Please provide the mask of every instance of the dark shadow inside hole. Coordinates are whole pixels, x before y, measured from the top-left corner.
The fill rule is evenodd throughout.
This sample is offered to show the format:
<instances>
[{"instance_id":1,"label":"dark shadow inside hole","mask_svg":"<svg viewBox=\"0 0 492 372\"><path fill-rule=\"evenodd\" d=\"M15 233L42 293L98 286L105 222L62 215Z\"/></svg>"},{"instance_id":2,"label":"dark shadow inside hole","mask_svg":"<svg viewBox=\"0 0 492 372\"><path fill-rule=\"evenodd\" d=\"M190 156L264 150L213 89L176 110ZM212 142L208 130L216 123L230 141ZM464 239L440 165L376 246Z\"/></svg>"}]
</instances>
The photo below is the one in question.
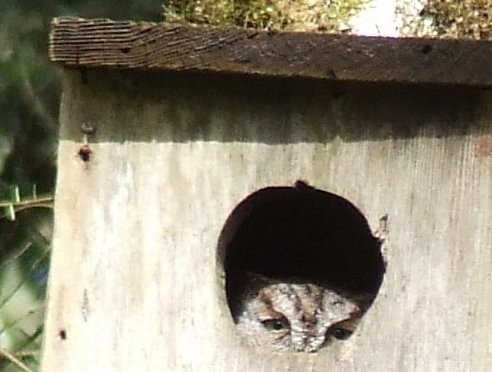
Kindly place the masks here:
<instances>
[{"instance_id":1,"label":"dark shadow inside hole","mask_svg":"<svg viewBox=\"0 0 492 372\"><path fill-rule=\"evenodd\" d=\"M428 44L424 45L421 49L421 50L423 54L427 54L431 52L432 50L432 46Z\"/></svg>"},{"instance_id":2,"label":"dark shadow inside hole","mask_svg":"<svg viewBox=\"0 0 492 372\"><path fill-rule=\"evenodd\" d=\"M355 293L369 295L370 304L377 294L383 278L385 267L380 248L381 242L373 236L365 218L357 208L344 198L328 192L314 188L299 180L294 187L268 187L253 193L239 204L230 215L222 231L219 241L219 255L224 265L226 280L226 297L233 316L243 287L248 279L248 272L271 278L299 278L308 282L314 282Z\"/></svg>"}]
</instances>

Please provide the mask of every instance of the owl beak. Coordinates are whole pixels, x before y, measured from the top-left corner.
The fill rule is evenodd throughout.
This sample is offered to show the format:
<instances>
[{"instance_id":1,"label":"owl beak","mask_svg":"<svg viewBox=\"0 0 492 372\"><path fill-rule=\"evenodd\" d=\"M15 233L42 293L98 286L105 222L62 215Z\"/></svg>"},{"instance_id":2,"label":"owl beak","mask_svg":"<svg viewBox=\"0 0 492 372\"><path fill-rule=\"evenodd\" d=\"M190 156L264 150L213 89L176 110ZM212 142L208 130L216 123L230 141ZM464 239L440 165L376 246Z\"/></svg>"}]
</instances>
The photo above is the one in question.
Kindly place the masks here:
<instances>
[{"instance_id":1,"label":"owl beak","mask_svg":"<svg viewBox=\"0 0 492 372\"><path fill-rule=\"evenodd\" d=\"M298 337L293 336L292 338L294 342L292 346L295 352L314 352L318 351L323 344L324 340L322 340L319 343L317 338L315 332L309 332L309 334L300 334L296 336Z\"/></svg>"}]
</instances>

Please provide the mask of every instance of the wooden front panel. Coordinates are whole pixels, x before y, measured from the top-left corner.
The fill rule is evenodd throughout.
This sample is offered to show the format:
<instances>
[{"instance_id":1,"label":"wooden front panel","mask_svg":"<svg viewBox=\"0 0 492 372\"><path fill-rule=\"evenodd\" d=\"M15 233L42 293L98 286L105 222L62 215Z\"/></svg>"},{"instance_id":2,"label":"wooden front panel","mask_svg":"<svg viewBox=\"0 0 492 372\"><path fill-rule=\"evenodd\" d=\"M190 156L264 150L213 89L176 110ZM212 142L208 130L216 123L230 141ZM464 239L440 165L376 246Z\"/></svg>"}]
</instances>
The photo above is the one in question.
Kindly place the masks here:
<instances>
[{"instance_id":1,"label":"wooden front panel","mask_svg":"<svg viewBox=\"0 0 492 372\"><path fill-rule=\"evenodd\" d=\"M335 86L320 82L191 75L89 71L83 80L77 70L65 74L59 150L54 239L43 361L44 371L270 371L274 370L349 371L485 371L490 364L492 298L490 276L492 229L492 95L472 90L415 86L351 85ZM240 201L264 186L291 186L298 179L346 198L359 208L375 230L381 216L388 214L387 271L379 294L354 336L340 346L326 348L315 354L272 354L246 347L237 335L225 300L221 254L216 254L219 235L228 216ZM81 124L94 123L97 132L87 135L90 151L89 161L83 161L79 153L84 141Z\"/></svg>"}]
</instances>

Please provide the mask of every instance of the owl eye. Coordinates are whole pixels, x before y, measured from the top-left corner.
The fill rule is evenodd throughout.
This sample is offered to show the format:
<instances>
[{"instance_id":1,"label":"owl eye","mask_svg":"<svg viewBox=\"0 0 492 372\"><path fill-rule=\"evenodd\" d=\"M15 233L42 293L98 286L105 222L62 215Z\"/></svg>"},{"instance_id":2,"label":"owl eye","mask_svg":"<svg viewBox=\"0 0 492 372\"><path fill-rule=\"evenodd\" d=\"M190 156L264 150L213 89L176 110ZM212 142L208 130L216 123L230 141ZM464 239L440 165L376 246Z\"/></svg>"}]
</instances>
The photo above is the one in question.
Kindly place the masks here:
<instances>
[{"instance_id":1,"label":"owl eye","mask_svg":"<svg viewBox=\"0 0 492 372\"><path fill-rule=\"evenodd\" d=\"M341 340L345 340L349 338L352 335L353 331L339 327L335 327L331 332L331 333L336 339Z\"/></svg>"},{"instance_id":2,"label":"owl eye","mask_svg":"<svg viewBox=\"0 0 492 372\"><path fill-rule=\"evenodd\" d=\"M282 331L290 329L290 325L287 319L283 318L278 318L280 319L270 319L262 320L261 322L262 324L267 330L272 331Z\"/></svg>"}]
</instances>

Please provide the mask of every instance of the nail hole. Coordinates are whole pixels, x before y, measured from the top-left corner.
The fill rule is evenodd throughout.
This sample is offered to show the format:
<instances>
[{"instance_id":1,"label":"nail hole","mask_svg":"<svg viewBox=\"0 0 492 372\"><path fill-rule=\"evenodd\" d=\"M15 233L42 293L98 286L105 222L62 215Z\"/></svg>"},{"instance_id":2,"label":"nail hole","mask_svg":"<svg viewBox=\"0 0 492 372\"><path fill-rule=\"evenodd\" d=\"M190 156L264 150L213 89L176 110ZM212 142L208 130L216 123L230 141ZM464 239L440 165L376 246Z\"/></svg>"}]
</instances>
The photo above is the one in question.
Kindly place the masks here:
<instances>
[{"instance_id":1,"label":"nail hole","mask_svg":"<svg viewBox=\"0 0 492 372\"><path fill-rule=\"evenodd\" d=\"M63 329L59 331L59 334L58 334L61 340L66 340L67 336L66 331Z\"/></svg>"},{"instance_id":2,"label":"nail hole","mask_svg":"<svg viewBox=\"0 0 492 372\"><path fill-rule=\"evenodd\" d=\"M421 48L421 52L424 54L427 54L431 52L433 48L432 47L431 45L427 44L425 45Z\"/></svg>"},{"instance_id":3,"label":"nail hole","mask_svg":"<svg viewBox=\"0 0 492 372\"><path fill-rule=\"evenodd\" d=\"M78 152L78 155L81 160L85 162L91 161L90 160L90 156L91 158L92 151L89 145L87 144L83 144L85 145L81 146Z\"/></svg>"},{"instance_id":4,"label":"nail hole","mask_svg":"<svg viewBox=\"0 0 492 372\"><path fill-rule=\"evenodd\" d=\"M81 123L80 128L81 132L85 134L90 135L95 134L96 130L96 127L94 122L86 121Z\"/></svg>"}]
</instances>

